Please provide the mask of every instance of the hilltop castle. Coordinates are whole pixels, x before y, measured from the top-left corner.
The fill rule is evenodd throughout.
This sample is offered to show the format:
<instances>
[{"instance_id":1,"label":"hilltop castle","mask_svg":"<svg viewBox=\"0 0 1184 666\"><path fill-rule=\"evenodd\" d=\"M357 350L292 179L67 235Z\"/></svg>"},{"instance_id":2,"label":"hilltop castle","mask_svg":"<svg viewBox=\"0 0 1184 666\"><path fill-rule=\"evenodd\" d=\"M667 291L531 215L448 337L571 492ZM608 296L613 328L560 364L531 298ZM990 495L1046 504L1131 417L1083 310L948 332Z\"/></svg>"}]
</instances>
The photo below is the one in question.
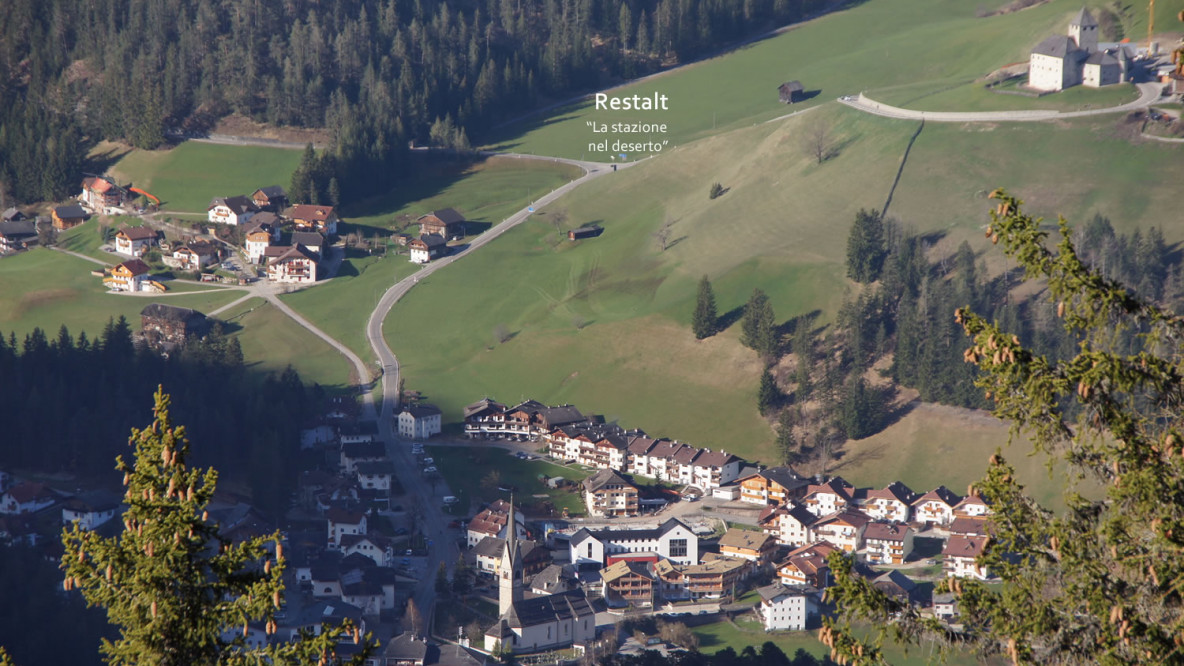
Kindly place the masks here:
<instances>
[{"instance_id":1,"label":"hilltop castle","mask_svg":"<svg viewBox=\"0 0 1184 666\"><path fill-rule=\"evenodd\" d=\"M1066 35L1054 35L1044 40L1031 51L1029 71L1029 87L1044 91L1057 91L1077 85L1097 87L1119 83L1127 79L1130 61L1127 51L1120 45L1114 45L1110 48L1099 48L1097 22L1087 9L1083 8L1071 21Z\"/></svg>"}]
</instances>

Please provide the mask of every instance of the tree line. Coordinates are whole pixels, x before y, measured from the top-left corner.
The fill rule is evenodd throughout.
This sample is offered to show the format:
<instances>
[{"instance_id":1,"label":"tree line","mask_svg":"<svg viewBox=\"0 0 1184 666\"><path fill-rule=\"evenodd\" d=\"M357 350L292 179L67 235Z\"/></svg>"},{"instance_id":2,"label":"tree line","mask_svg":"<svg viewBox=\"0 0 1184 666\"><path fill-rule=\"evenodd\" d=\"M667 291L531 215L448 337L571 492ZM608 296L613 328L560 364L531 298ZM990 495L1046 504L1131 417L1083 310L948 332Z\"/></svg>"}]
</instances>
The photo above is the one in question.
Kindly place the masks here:
<instances>
[{"instance_id":1,"label":"tree line","mask_svg":"<svg viewBox=\"0 0 1184 666\"><path fill-rule=\"evenodd\" d=\"M226 335L216 326L204 340L187 344L181 353L168 358L134 345L129 324L122 318L110 321L93 341L84 332L74 337L64 325L53 339L37 328L19 342L14 334L0 340L0 422L5 423L5 434L0 439L0 469L72 473L89 480L106 477L132 426L146 419L144 396L161 384L178 397L177 415L184 417L195 443L194 460L219 467L229 480L248 482L255 504L272 515L283 515L299 471L299 429L326 399L319 386L306 387L293 369L260 377L245 367L237 338Z\"/></svg>"},{"instance_id":2,"label":"tree line","mask_svg":"<svg viewBox=\"0 0 1184 666\"><path fill-rule=\"evenodd\" d=\"M60 198L76 188L85 152L99 139L123 139L140 148L154 148L164 143L170 131L201 132L232 111L274 125L327 128L332 131L335 174L343 197L355 197L388 187L406 170L407 141L463 147L499 122L563 96L655 70L822 8L821 0L463 0L425 3L420 0L342 0L332 3L297 0L11 0L0 28L0 142L0 189L21 201Z\"/></svg>"}]
</instances>

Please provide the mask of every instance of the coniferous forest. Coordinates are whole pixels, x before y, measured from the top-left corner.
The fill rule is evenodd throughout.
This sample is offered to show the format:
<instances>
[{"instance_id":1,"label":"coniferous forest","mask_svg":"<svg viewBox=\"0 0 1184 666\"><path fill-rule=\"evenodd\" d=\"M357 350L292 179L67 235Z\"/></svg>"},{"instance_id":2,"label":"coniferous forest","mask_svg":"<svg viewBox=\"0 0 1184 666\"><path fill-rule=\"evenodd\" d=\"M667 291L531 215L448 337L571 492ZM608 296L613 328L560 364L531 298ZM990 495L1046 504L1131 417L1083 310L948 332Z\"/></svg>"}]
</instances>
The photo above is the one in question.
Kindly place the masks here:
<instances>
[{"instance_id":1,"label":"coniferous forest","mask_svg":"<svg viewBox=\"0 0 1184 666\"><path fill-rule=\"evenodd\" d=\"M148 399L159 384L176 399L177 420L187 425L195 464L216 467L231 487L250 487L252 502L272 515L283 515L299 469L300 428L312 414L320 413L318 402L324 400L318 387L306 388L295 371L289 369L280 376L254 377L244 363L236 338L225 336L216 328L202 341L188 343L183 352L168 359L133 345L130 328L123 318L109 322L100 336L89 341L84 333L75 338L64 326L52 339L37 328L20 342L13 335L0 339L0 419L5 425L5 445L0 447L0 468L69 473L101 482L116 480L115 456L130 457L127 439L132 427L140 427L151 418Z\"/></svg>"},{"instance_id":2,"label":"coniferous forest","mask_svg":"<svg viewBox=\"0 0 1184 666\"><path fill-rule=\"evenodd\" d=\"M0 189L20 202L60 198L74 188L87 150L99 139L123 139L138 147L156 148L172 133L202 132L223 115L235 112L276 125L332 128L334 166L343 197L364 195L393 185L405 168L408 141L465 148L496 124L552 100L684 61L770 27L794 21L823 3L813 0L337 0L9 0L0 27L0 163Z\"/></svg>"}]
</instances>

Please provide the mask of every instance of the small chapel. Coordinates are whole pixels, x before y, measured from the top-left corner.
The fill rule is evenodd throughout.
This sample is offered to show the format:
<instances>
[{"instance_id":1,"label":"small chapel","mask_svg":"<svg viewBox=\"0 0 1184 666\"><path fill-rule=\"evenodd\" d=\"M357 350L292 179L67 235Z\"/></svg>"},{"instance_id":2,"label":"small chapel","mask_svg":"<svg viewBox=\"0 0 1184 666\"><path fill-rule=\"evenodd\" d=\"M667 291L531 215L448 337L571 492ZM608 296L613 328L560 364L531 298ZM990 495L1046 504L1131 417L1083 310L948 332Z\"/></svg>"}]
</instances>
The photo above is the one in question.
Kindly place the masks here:
<instances>
[{"instance_id":1,"label":"small chapel","mask_svg":"<svg viewBox=\"0 0 1184 666\"><path fill-rule=\"evenodd\" d=\"M506 543L496 572L499 586L499 620L485 633L484 646L489 653L498 650L520 654L559 649L590 643L596 636L595 611L581 589L556 594L540 595L525 599L522 550L515 530L509 530ZM508 524L514 524L514 507L511 499Z\"/></svg>"}]
</instances>

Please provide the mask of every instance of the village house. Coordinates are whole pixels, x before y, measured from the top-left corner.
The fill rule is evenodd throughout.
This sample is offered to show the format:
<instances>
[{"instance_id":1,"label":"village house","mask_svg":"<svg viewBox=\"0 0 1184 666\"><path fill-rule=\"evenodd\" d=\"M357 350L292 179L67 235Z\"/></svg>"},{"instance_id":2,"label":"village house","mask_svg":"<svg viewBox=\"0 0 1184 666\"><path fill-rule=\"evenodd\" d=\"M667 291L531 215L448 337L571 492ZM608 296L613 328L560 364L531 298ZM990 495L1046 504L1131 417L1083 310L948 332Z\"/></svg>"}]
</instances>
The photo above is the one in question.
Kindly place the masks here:
<instances>
[{"instance_id":1,"label":"village house","mask_svg":"<svg viewBox=\"0 0 1184 666\"><path fill-rule=\"evenodd\" d=\"M986 536L975 536L953 535L947 541L943 550L944 562L944 568L948 577L970 578L981 580L987 580L992 576L987 567L978 565L976 559L984 552L990 537Z\"/></svg>"},{"instance_id":2,"label":"village house","mask_svg":"<svg viewBox=\"0 0 1184 666\"><path fill-rule=\"evenodd\" d=\"M367 535L367 518L365 513L360 511L349 511L337 508L333 508L326 513L327 523L327 532L328 548L337 549L342 542L343 535Z\"/></svg>"},{"instance_id":3,"label":"village house","mask_svg":"<svg viewBox=\"0 0 1184 666\"><path fill-rule=\"evenodd\" d=\"M933 594L932 601L933 611L936 618L945 622L951 622L958 616L957 603L957 595L952 592Z\"/></svg>"},{"instance_id":4,"label":"village house","mask_svg":"<svg viewBox=\"0 0 1184 666\"><path fill-rule=\"evenodd\" d=\"M548 444L548 455L558 460L574 460L579 464L594 468L624 471L627 467L628 455L627 451L628 443L632 438L645 434L637 430L626 430L614 423L607 424L588 421L563 426L543 435L542 440Z\"/></svg>"},{"instance_id":5,"label":"village house","mask_svg":"<svg viewBox=\"0 0 1184 666\"><path fill-rule=\"evenodd\" d=\"M739 479L740 501L757 504L781 505L791 498L792 493L809 485L809 480L801 477L789 467L775 467L761 470Z\"/></svg>"},{"instance_id":6,"label":"village house","mask_svg":"<svg viewBox=\"0 0 1184 666\"><path fill-rule=\"evenodd\" d=\"M509 533L507 527L510 511L510 504L504 500L499 499L490 504L487 508L480 512L468 523L466 538L468 547L474 547L487 537L507 538ZM517 539L526 539L528 535L525 526L525 521L521 512L515 512L515 519L517 523L515 532Z\"/></svg>"},{"instance_id":7,"label":"village house","mask_svg":"<svg viewBox=\"0 0 1184 666\"><path fill-rule=\"evenodd\" d=\"M141 257L147 249L156 244L157 238L156 230L146 226L139 227L126 227L118 231L115 237L115 249L117 253L137 257Z\"/></svg>"},{"instance_id":8,"label":"village house","mask_svg":"<svg viewBox=\"0 0 1184 666\"><path fill-rule=\"evenodd\" d=\"M341 445L356 443L369 442L375 442L378 438L378 426L376 421L359 421L355 422L349 422L340 424L337 429L337 436Z\"/></svg>"},{"instance_id":9,"label":"village house","mask_svg":"<svg viewBox=\"0 0 1184 666\"><path fill-rule=\"evenodd\" d=\"M124 190L108 178L100 177L87 177L82 180L82 191L78 198L85 205L95 212L105 212L108 207L118 207L122 205Z\"/></svg>"},{"instance_id":10,"label":"village house","mask_svg":"<svg viewBox=\"0 0 1184 666\"><path fill-rule=\"evenodd\" d=\"M446 241L444 237L436 234L428 234L412 240L408 244L410 261L414 263L425 264L433 260L444 256L447 251Z\"/></svg>"},{"instance_id":11,"label":"village house","mask_svg":"<svg viewBox=\"0 0 1184 666\"><path fill-rule=\"evenodd\" d=\"M504 434L504 426L506 406L489 398L485 398L466 406L463 411L463 420L465 435L469 438L481 437L486 438L491 434L498 433Z\"/></svg>"},{"instance_id":12,"label":"village house","mask_svg":"<svg viewBox=\"0 0 1184 666\"><path fill-rule=\"evenodd\" d=\"M752 563L746 560L707 554L702 563L682 565L665 560L659 561L655 568L658 575L663 581L663 595L669 599L717 599L726 597L735 598L735 592L752 569Z\"/></svg>"},{"instance_id":13,"label":"village house","mask_svg":"<svg viewBox=\"0 0 1184 666\"><path fill-rule=\"evenodd\" d=\"M327 236L336 236L339 219L335 210L332 206L301 204L292 206L284 211L283 215L292 221L297 231L318 231Z\"/></svg>"},{"instance_id":14,"label":"village house","mask_svg":"<svg viewBox=\"0 0 1184 666\"><path fill-rule=\"evenodd\" d=\"M500 576L500 567L502 562L507 540L503 538L493 537L485 537L473 549L478 572L495 578ZM532 540L524 539L518 539L522 564L520 572L524 580L532 578L546 569L553 562L549 551Z\"/></svg>"},{"instance_id":15,"label":"village house","mask_svg":"<svg viewBox=\"0 0 1184 666\"><path fill-rule=\"evenodd\" d=\"M393 567L395 562L394 548L390 540L379 536L367 534L343 534L340 538L339 550L345 556L359 554L373 561L377 567Z\"/></svg>"},{"instance_id":16,"label":"village house","mask_svg":"<svg viewBox=\"0 0 1184 666\"><path fill-rule=\"evenodd\" d=\"M38 237L35 220L24 219L21 215L21 219L6 220L0 221L0 252L13 252L26 249L29 245L38 242Z\"/></svg>"},{"instance_id":17,"label":"village house","mask_svg":"<svg viewBox=\"0 0 1184 666\"><path fill-rule=\"evenodd\" d=\"M487 399L466 408L466 421L465 428L467 437L498 438L509 438L521 441L530 440L568 425L590 421L578 409L571 405L563 405L551 407L532 400L527 400L514 407L508 408Z\"/></svg>"},{"instance_id":18,"label":"village house","mask_svg":"<svg viewBox=\"0 0 1184 666\"><path fill-rule=\"evenodd\" d=\"M864 532L870 520L865 514L855 510L843 510L819 518L812 528L816 538L827 541L848 553L853 553L863 547Z\"/></svg>"},{"instance_id":19,"label":"village house","mask_svg":"<svg viewBox=\"0 0 1184 666\"><path fill-rule=\"evenodd\" d=\"M871 489L866 492L864 501L860 505L859 509L869 516L877 520L904 523L909 521L912 505L917 498L916 494L904 484L898 481L894 481L883 489Z\"/></svg>"},{"instance_id":20,"label":"village house","mask_svg":"<svg viewBox=\"0 0 1184 666\"><path fill-rule=\"evenodd\" d=\"M232 225L241 225L246 223L260 210L250 198L244 195L228 197L219 197L213 199L207 209L209 222Z\"/></svg>"},{"instance_id":21,"label":"village house","mask_svg":"<svg viewBox=\"0 0 1184 666\"><path fill-rule=\"evenodd\" d=\"M819 518L798 503L791 501L778 507L767 507L758 518L758 525L768 534L776 539L778 543L795 547L803 546L816 540L812 529Z\"/></svg>"},{"instance_id":22,"label":"village house","mask_svg":"<svg viewBox=\"0 0 1184 666\"><path fill-rule=\"evenodd\" d=\"M691 478L689 484L697 487L707 492L732 482L739 476L742 460L736 456L721 450L701 449L691 460L689 465Z\"/></svg>"},{"instance_id":23,"label":"village house","mask_svg":"<svg viewBox=\"0 0 1184 666\"><path fill-rule=\"evenodd\" d=\"M871 564L903 564L912 552L914 532L911 527L900 523L872 522L866 526L863 537L866 549L866 561Z\"/></svg>"},{"instance_id":24,"label":"village house","mask_svg":"<svg viewBox=\"0 0 1184 666\"><path fill-rule=\"evenodd\" d=\"M188 340L202 337L208 331L210 322L204 314L192 309L158 303L152 303L141 310L141 327L140 332L147 342L154 345L168 344L183 346Z\"/></svg>"},{"instance_id":25,"label":"village house","mask_svg":"<svg viewBox=\"0 0 1184 666\"><path fill-rule=\"evenodd\" d=\"M632 606L639 607L653 607L655 599L655 576L650 572L648 563L622 560L614 563L601 571L602 595L610 607Z\"/></svg>"},{"instance_id":26,"label":"village house","mask_svg":"<svg viewBox=\"0 0 1184 666\"><path fill-rule=\"evenodd\" d=\"M166 265L170 265L183 271L195 272L218 262L220 257L220 253L217 247L212 243L205 241L193 240L175 249L172 255L172 261L165 261Z\"/></svg>"},{"instance_id":27,"label":"village house","mask_svg":"<svg viewBox=\"0 0 1184 666\"><path fill-rule=\"evenodd\" d=\"M940 486L915 500L913 507L913 522L920 524L929 524L941 526L949 525L954 520L954 509L963 499L944 486Z\"/></svg>"},{"instance_id":28,"label":"village house","mask_svg":"<svg viewBox=\"0 0 1184 666\"><path fill-rule=\"evenodd\" d=\"M14 515L34 513L53 505L59 498L58 494L43 484L32 482L25 482L13 486L0 495L0 514L7 514Z\"/></svg>"},{"instance_id":29,"label":"village house","mask_svg":"<svg viewBox=\"0 0 1184 666\"><path fill-rule=\"evenodd\" d=\"M265 256L271 257L273 250L283 249L267 262L267 277L269 281L281 283L296 284L306 284L315 282L317 278L317 257L301 245L284 247L270 247L265 250Z\"/></svg>"},{"instance_id":30,"label":"village house","mask_svg":"<svg viewBox=\"0 0 1184 666\"><path fill-rule=\"evenodd\" d=\"M951 535L984 536L991 534L991 528L988 517L982 516L970 517L964 516L957 516L948 528Z\"/></svg>"},{"instance_id":31,"label":"village house","mask_svg":"<svg viewBox=\"0 0 1184 666\"><path fill-rule=\"evenodd\" d=\"M313 253L318 261L322 259L324 255L325 238L321 233L313 231L296 231L292 233L291 244L304 246L309 252Z\"/></svg>"},{"instance_id":32,"label":"village house","mask_svg":"<svg viewBox=\"0 0 1184 666\"><path fill-rule=\"evenodd\" d=\"M392 486L392 479L395 473L393 464L388 461L377 461L375 462L363 462L356 465L357 478L359 486L362 490L373 491L376 496L389 497Z\"/></svg>"},{"instance_id":33,"label":"village house","mask_svg":"<svg viewBox=\"0 0 1184 666\"><path fill-rule=\"evenodd\" d=\"M426 439L442 432L442 411L434 405L427 403L411 403L404 405L397 417L398 432L401 437L413 439Z\"/></svg>"},{"instance_id":34,"label":"village house","mask_svg":"<svg viewBox=\"0 0 1184 666\"><path fill-rule=\"evenodd\" d=\"M844 510L853 500L853 487L840 477L834 477L818 485L811 484L806 488L800 504L816 516L822 516Z\"/></svg>"},{"instance_id":35,"label":"village house","mask_svg":"<svg viewBox=\"0 0 1184 666\"><path fill-rule=\"evenodd\" d=\"M953 507L955 518L960 517L979 517L989 515L991 512L989 505L977 494L971 494L962 499L963 500Z\"/></svg>"},{"instance_id":36,"label":"village house","mask_svg":"<svg viewBox=\"0 0 1184 666\"><path fill-rule=\"evenodd\" d=\"M761 601L757 608L757 613L766 632L784 630L800 631L811 627L819 615L818 604L818 590L810 586L800 585L787 586L778 583L757 589Z\"/></svg>"},{"instance_id":37,"label":"village house","mask_svg":"<svg viewBox=\"0 0 1184 666\"><path fill-rule=\"evenodd\" d=\"M594 563L603 568L608 556L629 553L651 553L680 564L696 564L699 559L698 536L687 526L675 518L671 518L656 528L590 529L582 528L572 535L570 542L570 560L573 564Z\"/></svg>"},{"instance_id":38,"label":"village house","mask_svg":"<svg viewBox=\"0 0 1184 666\"><path fill-rule=\"evenodd\" d=\"M465 219L460 213L451 208L444 208L424 215L417 219L420 226L421 236L432 235L438 235L447 240L459 239L465 237Z\"/></svg>"},{"instance_id":39,"label":"village house","mask_svg":"<svg viewBox=\"0 0 1184 666\"><path fill-rule=\"evenodd\" d=\"M259 264L266 258L267 249L272 246L274 236L269 230L260 226L246 232L244 238L244 245L249 262Z\"/></svg>"},{"instance_id":40,"label":"village house","mask_svg":"<svg viewBox=\"0 0 1184 666\"><path fill-rule=\"evenodd\" d=\"M880 574L871 581L872 586L890 598L894 599L905 605L913 605L919 603L920 591L916 583L899 570L892 570Z\"/></svg>"},{"instance_id":41,"label":"village house","mask_svg":"<svg viewBox=\"0 0 1184 666\"><path fill-rule=\"evenodd\" d=\"M826 542L818 542L795 549L788 554L787 559L778 565L777 572L778 579L785 585L808 585L821 589L829 587L831 583L830 571L827 557L838 549Z\"/></svg>"},{"instance_id":42,"label":"village house","mask_svg":"<svg viewBox=\"0 0 1184 666\"><path fill-rule=\"evenodd\" d=\"M427 642L410 631L406 631L388 640L382 652L383 661L378 662L386 666L424 666L428 649Z\"/></svg>"},{"instance_id":43,"label":"village house","mask_svg":"<svg viewBox=\"0 0 1184 666\"><path fill-rule=\"evenodd\" d=\"M66 230L79 225L86 221L87 213L82 207L76 204L69 204L55 207L52 212L52 224L55 229L62 230Z\"/></svg>"},{"instance_id":44,"label":"village house","mask_svg":"<svg viewBox=\"0 0 1184 666\"><path fill-rule=\"evenodd\" d=\"M76 522L80 528L86 530L93 530L105 524L118 514L122 503L121 498L111 493L103 491L94 491L71 498L64 503L62 510L62 521L66 526Z\"/></svg>"},{"instance_id":45,"label":"village house","mask_svg":"<svg viewBox=\"0 0 1184 666\"><path fill-rule=\"evenodd\" d=\"M720 538L718 543L721 555L743 559L753 562L757 567L763 567L770 563L777 549L777 540L767 533L758 531L729 528Z\"/></svg>"},{"instance_id":46,"label":"village house","mask_svg":"<svg viewBox=\"0 0 1184 666\"><path fill-rule=\"evenodd\" d=\"M285 209L288 204L287 196L282 186L276 185L261 188L252 193L251 198L252 202L259 211L267 211L273 213L277 213Z\"/></svg>"},{"instance_id":47,"label":"village house","mask_svg":"<svg viewBox=\"0 0 1184 666\"><path fill-rule=\"evenodd\" d=\"M530 586L530 591L537 595L561 593L577 589L579 585L579 580L574 568L570 565L562 565L551 563L531 579Z\"/></svg>"},{"instance_id":48,"label":"village house","mask_svg":"<svg viewBox=\"0 0 1184 666\"><path fill-rule=\"evenodd\" d=\"M340 452L341 467L346 475L354 476L357 472L357 466L361 463L386 460L386 452L385 447L382 443L374 442L357 442L353 443L343 443Z\"/></svg>"},{"instance_id":49,"label":"village house","mask_svg":"<svg viewBox=\"0 0 1184 666\"><path fill-rule=\"evenodd\" d=\"M143 283L149 279L150 267L140 259L132 259L121 263L110 269L109 274L103 278L104 285L110 290L117 291L138 292L143 290Z\"/></svg>"},{"instance_id":50,"label":"village house","mask_svg":"<svg viewBox=\"0 0 1184 666\"><path fill-rule=\"evenodd\" d=\"M639 493L638 488L611 469L602 469L585 479L582 483L584 489L585 501L589 515L599 517L607 516L618 517L636 516L639 512Z\"/></svg>"}]
</instances>

